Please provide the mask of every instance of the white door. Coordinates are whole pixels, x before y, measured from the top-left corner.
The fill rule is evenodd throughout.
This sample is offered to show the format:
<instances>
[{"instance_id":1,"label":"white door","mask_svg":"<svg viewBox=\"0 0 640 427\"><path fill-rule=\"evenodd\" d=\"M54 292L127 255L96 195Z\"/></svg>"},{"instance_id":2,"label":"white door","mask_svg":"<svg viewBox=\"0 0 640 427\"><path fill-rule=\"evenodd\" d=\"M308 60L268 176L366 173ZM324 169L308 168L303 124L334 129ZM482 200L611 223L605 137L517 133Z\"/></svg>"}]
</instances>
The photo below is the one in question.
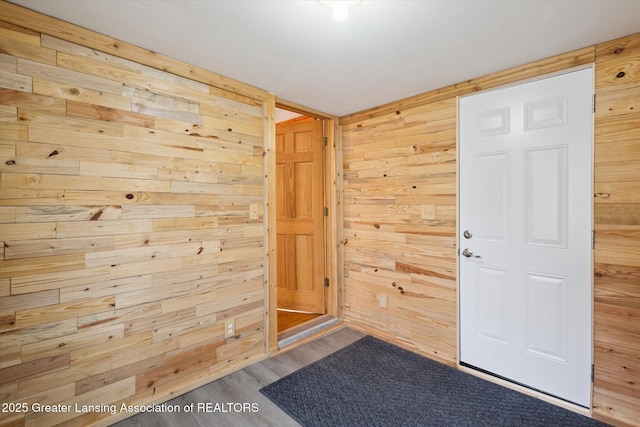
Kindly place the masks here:
<instances>
[{"instance_id":1,"label":"white door","mask_svg":"<svg viewBox=\"0 0 640 427\"><path fill-rule=\"evenodd\" d=\"M592 348L592 212L592 188L593 76L590 68L528 83L464 97L459 102L460 216L459 220L460 362L586 407L590 407Z\"/></svg>"}]
</instances>

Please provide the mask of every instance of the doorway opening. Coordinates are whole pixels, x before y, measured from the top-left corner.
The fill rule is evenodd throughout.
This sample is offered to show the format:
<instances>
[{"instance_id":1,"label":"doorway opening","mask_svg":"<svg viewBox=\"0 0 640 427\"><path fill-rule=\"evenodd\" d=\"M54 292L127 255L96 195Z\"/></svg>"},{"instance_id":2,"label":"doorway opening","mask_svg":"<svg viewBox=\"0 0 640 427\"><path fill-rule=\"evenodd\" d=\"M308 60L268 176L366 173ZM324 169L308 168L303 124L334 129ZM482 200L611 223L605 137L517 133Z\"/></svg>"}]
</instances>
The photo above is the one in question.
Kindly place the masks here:
<instances>
[{"instance_id":1,"label":"doorway opening","mask_svg":"<svg viewBox=\"0 0 640 427\"><path fill-rule=\"evenodd\" d=\"M337 323L338 319L330 315L334 310L330 309L330 267L327 254L327 219L329 212L327 181L327 128L329 120L278 107L276 113L275 151L276 155L275 181L276 185L275 193L277 290L276 315L277 347L281 348Z\"/></svg>"}]
</instances>

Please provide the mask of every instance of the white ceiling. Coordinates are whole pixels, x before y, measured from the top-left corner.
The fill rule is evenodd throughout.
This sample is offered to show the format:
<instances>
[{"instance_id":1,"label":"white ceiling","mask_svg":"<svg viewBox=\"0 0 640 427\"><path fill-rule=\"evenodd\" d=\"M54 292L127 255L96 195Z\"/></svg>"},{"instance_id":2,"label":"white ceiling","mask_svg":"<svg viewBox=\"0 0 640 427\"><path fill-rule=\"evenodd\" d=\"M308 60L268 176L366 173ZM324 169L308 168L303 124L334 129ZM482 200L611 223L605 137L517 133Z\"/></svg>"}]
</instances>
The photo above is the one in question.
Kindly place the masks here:
<instances>
[{"instance_id":1,"label":"white ceiling","mask_svg":"<svg viewBox=\"0 0 640 427\"><path fill-rule=\"evenodd\" d=\"M15 3L35 10L270 91L283 99L334 115L341 116L501 70L640 31L640 0L581 0L489 1L365 0L351 8L347 21L334 21L330 9L312 0L11 0Z\"/></svg>"}]
</instances>

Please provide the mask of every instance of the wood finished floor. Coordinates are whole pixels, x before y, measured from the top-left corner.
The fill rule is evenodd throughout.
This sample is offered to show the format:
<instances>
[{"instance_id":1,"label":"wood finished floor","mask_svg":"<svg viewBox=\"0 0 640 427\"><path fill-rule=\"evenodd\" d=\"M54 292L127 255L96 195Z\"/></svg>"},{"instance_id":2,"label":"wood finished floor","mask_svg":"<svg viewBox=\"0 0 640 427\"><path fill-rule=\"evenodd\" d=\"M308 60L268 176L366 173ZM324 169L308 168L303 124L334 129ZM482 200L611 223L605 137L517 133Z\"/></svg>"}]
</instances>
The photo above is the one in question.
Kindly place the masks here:
<instances>
[{"instance_id":1,"label":"wood finished floor","mask_svg":"<svg viewBox=\"0 0 640 427\"><path fill-rule=\"evenodd\" d=\"M293 312L278 310L277 313L277 317L278 333L280 333L290 329L303 323L314 319L322 315L321 314L303 313Z\"/></svg>"},{"instance_id":2,"label":"wood finished floor","mask_svg":"<svg viewBox=\"0 0 640 427\"><path fill-rule=\"evenodd\" d=\"M119 427L197 427L211 426L238 427L269 426L280 427L299 426L299 424L260 393L259 389L354 342L365 335L345 327L322 338L253 365L171 400L167 404L183 406L192 403L223 403L257 403L259 410L255 412L237 413L145 413L136 415L113 425Z\"/></svg>"}]
</instances>

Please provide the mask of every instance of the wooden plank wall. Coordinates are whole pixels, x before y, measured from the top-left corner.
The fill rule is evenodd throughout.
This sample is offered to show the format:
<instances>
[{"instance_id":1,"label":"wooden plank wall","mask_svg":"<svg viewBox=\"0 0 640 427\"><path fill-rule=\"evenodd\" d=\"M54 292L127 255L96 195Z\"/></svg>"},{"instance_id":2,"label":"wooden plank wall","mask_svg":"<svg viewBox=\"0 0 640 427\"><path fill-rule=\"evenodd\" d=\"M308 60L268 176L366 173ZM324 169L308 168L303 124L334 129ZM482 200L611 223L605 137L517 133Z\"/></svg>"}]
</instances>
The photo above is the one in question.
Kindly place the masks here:
<instances>
[{"instance_id":1,"label":"wooden plank wall","mask_svg":"<svg viewBox=\"0 0 640 427\"><path fill-rule=\"evenodd\" d=\"M70 425L107 424L130 414L119 412L120 404L135 405L157 403L265 357L265 189L264 146L266 93L256 90L229 91L228 81L167 59L175 74L153 67L159 56L90 32L3 2L0 24L0 241L0 394L2 402L71 406L71 412L0 412L0 425ZM107 410L76 412L75 405L119 405L115 417ZM82 45L82 40L98 45L118 47L118 56ZM225 323L234 322L235 334L225 334ZM200 82L177 74L197 76Z\"/></svg>"},{"instance_id":2,"label":"wooden plank wall","mask_svg":"<svg viewBox=\"0 0 640 427\"><path fill-rule=\"evenodd\" d=\"M638 255L640 251L640 33L626 38L596 45L596 65L595 162L595 183L594 206L595 236L594 307L595 327L595 352L594 411L595 417L615 425L640 425L640 259Z\"/></svg>"},{"instance_id":3,"label":"wooden plank wall","mask_svg":"<svg viewBox=\"0 0 640 427\"><path fill-rule=\"evenodd\" d=\"M595 388L593 406L594 417L618 425L638 425L640 409L640 270L637 255L640 250L640 33L622 39L586 48L423 94L374 109L341 118L344 161L344 210L345 320L347 324L453 366L457 364L456 131L456 96L586 64L596 62L595 183L594 213L596 234L594 284L595 302ZM379 299L386 295L388 308L379 308Z\"/></svg>"}]
</instances>

